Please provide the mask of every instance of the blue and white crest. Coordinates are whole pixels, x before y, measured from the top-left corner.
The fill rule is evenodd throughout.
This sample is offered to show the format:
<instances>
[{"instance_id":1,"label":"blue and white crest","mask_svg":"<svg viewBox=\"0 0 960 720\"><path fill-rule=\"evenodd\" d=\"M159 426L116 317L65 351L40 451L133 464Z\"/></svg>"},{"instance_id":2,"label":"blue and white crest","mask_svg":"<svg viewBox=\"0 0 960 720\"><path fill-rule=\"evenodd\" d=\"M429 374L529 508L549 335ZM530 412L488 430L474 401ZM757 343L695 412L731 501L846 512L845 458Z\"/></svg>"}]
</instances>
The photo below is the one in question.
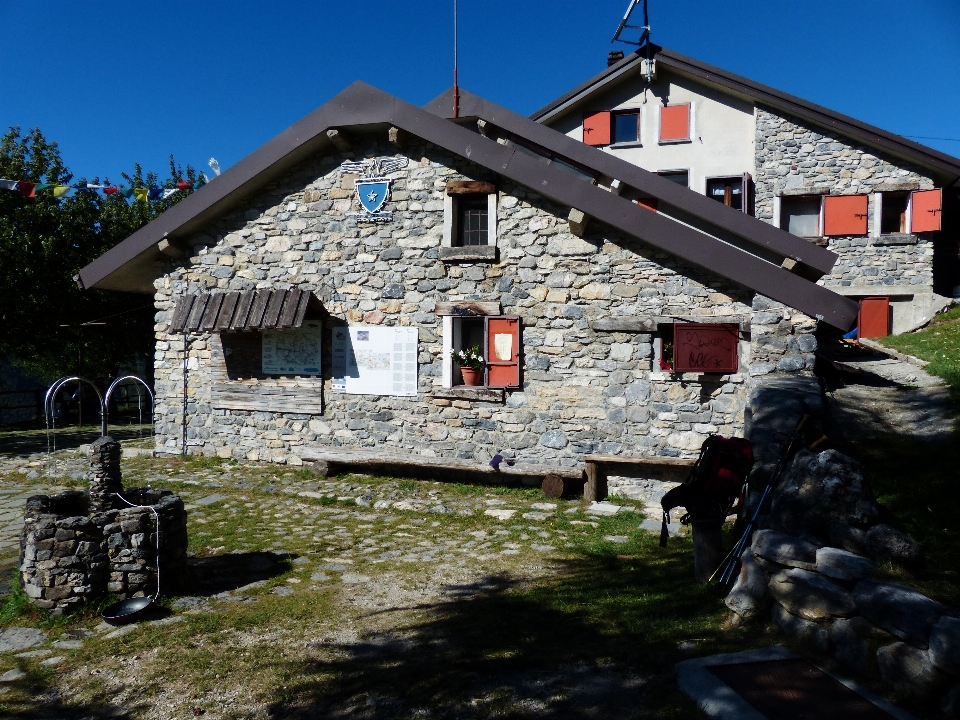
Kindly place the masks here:
<instances>
[{"instance_id":1,"label":"blue and white crest","mask_svg":"<svg viewBox=\"0 0 960 720\"><path fill-rule=\"evenodd\" d=\"M355 182L357 196L362 207L369 213L378 213L387 199L389 194L389 190L390 180L382 177L376 178L359 178Z\"/></svg>"},{"instance_id":2,"label":"blue and white crest","mask_svg":"<svg viewBox=\"0 0 960 720\"><path fill-rule=\"evenodd\" d=\"M389 196L391 179L387 175L408 165L408 159L403 157L395 158L387 157L358 161L347 161L342 164L344 172L357 173L361 176L355 180L356 195L363 211L355 214L358 220L378 222L390 222L393 213L381 211Z\"/></svg>"}]
</instances>

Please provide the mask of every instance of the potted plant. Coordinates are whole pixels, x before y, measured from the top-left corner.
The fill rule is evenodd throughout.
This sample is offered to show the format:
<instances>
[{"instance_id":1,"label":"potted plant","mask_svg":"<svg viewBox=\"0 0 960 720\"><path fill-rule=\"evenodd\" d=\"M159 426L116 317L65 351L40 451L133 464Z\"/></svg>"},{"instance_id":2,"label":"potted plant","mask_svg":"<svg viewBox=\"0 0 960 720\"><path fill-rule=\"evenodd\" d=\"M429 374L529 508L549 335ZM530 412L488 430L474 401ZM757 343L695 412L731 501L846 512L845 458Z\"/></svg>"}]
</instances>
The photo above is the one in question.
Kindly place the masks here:
<instances>
[{"instance_id":1,"label":"potted plant","mask_svg":"<svg viewBox=\"0 0 960 720\"><path fill-rule=\"evenodd\" d=\"M478 345L474 345L473 347L466 350L454 351L454 360L460 367L463 378L464 385L470 386L474 386L478 385L484 369L485 364L482 354Z\"/></svg>"}]
</instances>

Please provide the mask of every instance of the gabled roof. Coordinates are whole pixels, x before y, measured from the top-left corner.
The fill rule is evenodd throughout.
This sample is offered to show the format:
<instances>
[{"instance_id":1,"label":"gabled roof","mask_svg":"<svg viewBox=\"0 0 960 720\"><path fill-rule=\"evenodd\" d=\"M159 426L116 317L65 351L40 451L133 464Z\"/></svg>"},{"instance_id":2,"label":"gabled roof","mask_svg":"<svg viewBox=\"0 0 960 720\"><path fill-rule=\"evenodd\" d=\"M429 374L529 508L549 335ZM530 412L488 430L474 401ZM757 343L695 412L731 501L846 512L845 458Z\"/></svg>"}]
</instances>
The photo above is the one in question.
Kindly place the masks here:
<instances>
[{"instance_id":1,"label":"gabled roof","mask_svg":"<svg viewBox=\"0 0 960 720\"><path fill-rule=\"evenodd\" d=\"M758 103L804 120L870 146L909 160L948 178L947 186L960 179L960 159L803 99L722 69L654 45L654 59L658 66L749 98ZM646 49L640 49L534 112L529 118L541 123L548 122L602 88L615 83L632 72L637 72L646 55Z\"/></svg>"},{"instance_id":2,"label":"gabled roof","mask_svg":"<svg viewBox=\"0 0 960 720\"><path fill-rule=\"evenodd\" d=\"M151 292L158 242L186 237L308 156L332 145L327 130L382 131L395 126L566 206L576 208L626 234L842 329L850 328L857 318L858 304L731 243L644 208L512 145L505 145L433 113L414 106L363 83L357 82L81 270L79 276L82 286ZM577 158L598 173L633 170L633 182L649 184L652 195L674 205L694 208L690 219L737 234L746 244L786 258L793 255L784 249L792 236L707 199L700 205L696 194L620 161L614 166L605 164L609 156L467 93L461 93L462 102L480 117L516 128L510 132L533 144L590 150ZM811 268L831 267L836 256L803 241L799 261Z\"/></svg>"}]
</instances>

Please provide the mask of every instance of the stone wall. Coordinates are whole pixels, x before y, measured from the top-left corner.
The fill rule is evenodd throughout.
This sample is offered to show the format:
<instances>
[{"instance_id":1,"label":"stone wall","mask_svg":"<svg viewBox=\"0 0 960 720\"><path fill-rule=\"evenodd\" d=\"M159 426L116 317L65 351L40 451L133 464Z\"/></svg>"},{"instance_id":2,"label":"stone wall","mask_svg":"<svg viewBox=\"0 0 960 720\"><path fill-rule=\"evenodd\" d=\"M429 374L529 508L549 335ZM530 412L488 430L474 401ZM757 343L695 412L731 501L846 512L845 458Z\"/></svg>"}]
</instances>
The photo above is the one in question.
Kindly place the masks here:
<instances>
[{"instance_id":1,"label":"stone wall","mask_svg":"<svg viewBox=\"0 0 960 720\"><path fill-rule=\"evenodd\" d=\"M375 225L355 220L353 177L339 170L343 156L314 158L194 238L186 261L172 262L156 285L156 421L159 449L177 453L181 440L183 337L166 333L171 311L180 295L202 292L296 287L316 293L329 314L324 337L324 368L330 368L330 323L417 326L420 334L419 395L416 399L333 394L327 372L323 379L260 377L247 381L258 386L285 384L324 404L323 415L215 408L210 387L223 351L220 335L188 336L188 440L189 452L297 464L304 445L386 447L433 455L484 460L499 450L530 463L574 465L588 452L693 455L709 432L741 435L746 374L812 368L813 321L664 253L595 223L582 240L569 233L566 209L428 145L405 149L410 166L396 174L388 207L395 215L392 223ZM433 311L438 301L496 301L504 314L522 317L523 387L499 403L442 396L442 321ZM628 315L723 316L754 323L742 344L743 371L734 375L677 375L651 370L656 337L648 333L597 332L590 325L597 318ZM456 263L440 261L445 182L466 179L498 183L498 263ZM366 155L397 155L396 147L370 141Z\"/></svg>"},{"instance_id":2,"label":"stone wall","mask_svg":"<svg viewBox=\"0 0 960 720\"><path fill-rule=\"evenodd\" d=\"M820 129L813 129L797 119L783 116L762 107L756 107L756 152L757 156L755 210L756 217L775 224L773 197L783 195L835 195L868 194L869 226L873 228L875 192L934 188L934 180L906 161L888 159L877 155L875 151ZM891 286L907 286L909 292L931 292L933 281L933 242L929 235L892 235L877 237L830 237L828 247L841 257L831 273L823 278L822 284L834 287L865 287L864 293L891 292Z\"/></svg>"}]
</instances>

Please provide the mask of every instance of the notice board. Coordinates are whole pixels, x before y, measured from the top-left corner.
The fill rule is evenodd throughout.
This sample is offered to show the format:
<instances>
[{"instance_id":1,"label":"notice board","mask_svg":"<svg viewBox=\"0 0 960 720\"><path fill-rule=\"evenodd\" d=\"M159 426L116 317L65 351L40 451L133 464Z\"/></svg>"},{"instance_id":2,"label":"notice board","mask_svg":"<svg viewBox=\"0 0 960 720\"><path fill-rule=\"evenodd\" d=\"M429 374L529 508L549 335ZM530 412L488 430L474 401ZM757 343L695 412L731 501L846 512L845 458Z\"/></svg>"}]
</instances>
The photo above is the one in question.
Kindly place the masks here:
<instances>
[{"instance_id":1,"label":"notice board","mask_svg":"<svg viewBox=\"0 0 960 720\"><path fill-rule=\"evenodd\" d=\"M332 391L337 393L416 397L418 381L417 375L418 329L410 327L343 327L334 327L332 337Z\"/></svg>"},{"instance_id":2,"label":"notice board","mask_svg":"<svg viewBox=\"0 0 960 720\"><path fill-rule=\"evenodd\" d=\"M738 347L739 327L735 324L720 324L674 323L674 372L719 373L736 373L738 368Z\"/></svg>"},{"instance_id":3,"label":"notice board","mask_svg":"<svg viewBox=\"0 0 960 720\"><path fill-rule=\"evenodd\" d=\"M322 327L319 319L304 322L303 327L278 330L264 330L262 336L262 373L267 374L296 375L319 375L321 371L321 345Z\"/></svg>"}]
</instances>

